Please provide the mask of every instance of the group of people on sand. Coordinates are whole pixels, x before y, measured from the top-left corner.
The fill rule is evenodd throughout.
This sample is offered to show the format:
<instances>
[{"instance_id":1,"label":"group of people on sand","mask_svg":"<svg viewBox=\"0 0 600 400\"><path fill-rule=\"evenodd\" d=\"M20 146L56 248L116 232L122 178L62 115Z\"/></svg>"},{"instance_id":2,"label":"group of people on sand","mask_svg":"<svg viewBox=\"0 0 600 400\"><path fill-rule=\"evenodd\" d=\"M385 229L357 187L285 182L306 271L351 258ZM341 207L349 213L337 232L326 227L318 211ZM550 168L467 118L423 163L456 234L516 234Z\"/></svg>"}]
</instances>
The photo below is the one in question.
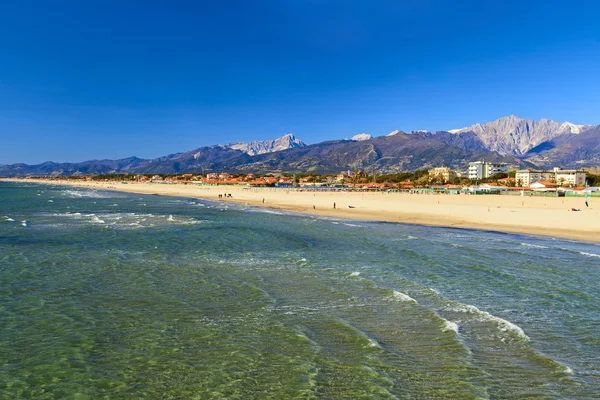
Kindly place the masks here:
<instances>
[{"instance_id":1,"label":"group of people on sand","mask_svg":"<svg viewBox=\"0 0 600 400\"><path fill-rule=\"evenodd\" d=\"M218 197L219 199L224 198L232 198L232 194L230 193L227 193L223 194L218 194Z\"/></svg>"}]
</instances>

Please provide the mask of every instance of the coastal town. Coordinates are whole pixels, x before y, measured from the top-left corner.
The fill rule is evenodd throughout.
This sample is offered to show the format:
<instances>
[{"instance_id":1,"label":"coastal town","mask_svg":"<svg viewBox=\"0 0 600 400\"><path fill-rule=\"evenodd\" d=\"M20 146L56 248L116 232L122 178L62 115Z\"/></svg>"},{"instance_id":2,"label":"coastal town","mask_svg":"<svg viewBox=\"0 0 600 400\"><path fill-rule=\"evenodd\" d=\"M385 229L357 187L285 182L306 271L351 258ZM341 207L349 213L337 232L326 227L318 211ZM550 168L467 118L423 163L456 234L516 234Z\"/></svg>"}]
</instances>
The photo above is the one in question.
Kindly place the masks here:
<instances>
[{"instance_id":1,"label":"coastal town","mask_svg":"<svg viewBox=\"0 0 600 400\"><path fill-rule=\"evenodd\" d=\"M387 175L379 175L374 171L368 172L360 170L344 171L336 175L298 174L234 174L226 172L201 174L188 173L180 174L132 174L84 175L69 177L40 177L36 179L114 182L125 183L132 182L174 184L192 184L202 186L215 186L232 185L250 188L279 188L309 190L382 191L394 191L415 193L482 194L565 196L600 196L600 167L577 169L562 169L556 166L550 170L526 169L510 169L508 164L476 161L469 163L468 171L460 172L444 166L425 170Z\"/></svg>"}]
</instances>

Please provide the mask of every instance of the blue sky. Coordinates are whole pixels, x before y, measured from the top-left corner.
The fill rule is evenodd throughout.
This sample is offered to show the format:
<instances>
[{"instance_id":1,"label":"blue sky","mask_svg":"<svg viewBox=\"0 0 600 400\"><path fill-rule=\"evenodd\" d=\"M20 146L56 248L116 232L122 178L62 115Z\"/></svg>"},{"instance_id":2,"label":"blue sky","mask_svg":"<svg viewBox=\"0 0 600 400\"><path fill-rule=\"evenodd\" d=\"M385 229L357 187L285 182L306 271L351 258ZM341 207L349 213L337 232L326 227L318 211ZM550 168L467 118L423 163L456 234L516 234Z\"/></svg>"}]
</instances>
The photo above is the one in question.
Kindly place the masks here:
<instances>
[{"instance_id":1,"label":"blue sky","mask_svg":"<svg viewBox=\"0 0 600 400\"><path fill-rule=\"evenodd\" d=\"M511 114L533 119L548 118L576 123L600 124L600 5L591 1L364 1L342 0L144 1L24 1L0 1L0 164L20 162L69 161L134 156L149 158L219 143L271 139L290 132L308 143L347 137L366 131L377 137L393 130L440 130L461 127Z\"/></svg>"}]
</instances>

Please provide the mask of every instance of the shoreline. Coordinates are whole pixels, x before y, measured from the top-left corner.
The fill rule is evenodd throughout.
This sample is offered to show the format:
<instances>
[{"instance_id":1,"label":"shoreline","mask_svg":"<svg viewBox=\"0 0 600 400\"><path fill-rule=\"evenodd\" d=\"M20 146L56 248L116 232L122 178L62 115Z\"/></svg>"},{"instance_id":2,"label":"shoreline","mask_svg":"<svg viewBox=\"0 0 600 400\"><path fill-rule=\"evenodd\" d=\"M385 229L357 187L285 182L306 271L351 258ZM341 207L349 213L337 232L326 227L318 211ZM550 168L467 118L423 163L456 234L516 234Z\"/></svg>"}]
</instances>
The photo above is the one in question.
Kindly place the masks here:
<instances>
[{"instance_id":1,"label":"shoreline","mask_svg":"<svg viewBox=\"0 0 600 400\"><path fill-rule=\"evenodd\" d=\"M1 181L60 185L143 194L183 197L234 203L312 215L358 220L479 230L562 238L594 243L600 243L600 206L594 210L595 201L591 201L591 207L586 209L583 198L569 197L527 197L503 195L446 195L375 192L324 192L279 188L251 188L239 186L204 186L180 184L97 182L75 182L67 180L17 179L3 179ZM582 210L578 212L569 211L573 208ZM217 197L229 193L231 197Z\"/></svg>"}]
</instances>

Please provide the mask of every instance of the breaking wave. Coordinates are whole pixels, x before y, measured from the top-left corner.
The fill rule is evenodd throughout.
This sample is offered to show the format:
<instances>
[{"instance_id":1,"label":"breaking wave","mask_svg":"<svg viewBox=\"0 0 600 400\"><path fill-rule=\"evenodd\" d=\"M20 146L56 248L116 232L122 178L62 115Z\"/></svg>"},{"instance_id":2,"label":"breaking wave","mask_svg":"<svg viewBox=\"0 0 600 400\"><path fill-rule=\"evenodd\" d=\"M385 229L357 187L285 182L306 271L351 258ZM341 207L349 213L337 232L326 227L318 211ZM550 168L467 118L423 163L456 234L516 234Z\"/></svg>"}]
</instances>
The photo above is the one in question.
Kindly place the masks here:
<instances>
[{"instance_id":1,"label":"breaking wave","mask_svg":"<svg viewBox=\"0 0 600 400\"><path fill-rule=\"evenodd\" d=\"M523 340L528 341L531 339L525 334L523 329L517 325L509 321L493 315L488 312L481 310L475 306L466 304L454 303L450 303L446 310L449 311L465 313L475 317L479 320L491 322L496 324L501 332L511 333Z\"/></svg>"}]
</instances>

